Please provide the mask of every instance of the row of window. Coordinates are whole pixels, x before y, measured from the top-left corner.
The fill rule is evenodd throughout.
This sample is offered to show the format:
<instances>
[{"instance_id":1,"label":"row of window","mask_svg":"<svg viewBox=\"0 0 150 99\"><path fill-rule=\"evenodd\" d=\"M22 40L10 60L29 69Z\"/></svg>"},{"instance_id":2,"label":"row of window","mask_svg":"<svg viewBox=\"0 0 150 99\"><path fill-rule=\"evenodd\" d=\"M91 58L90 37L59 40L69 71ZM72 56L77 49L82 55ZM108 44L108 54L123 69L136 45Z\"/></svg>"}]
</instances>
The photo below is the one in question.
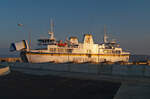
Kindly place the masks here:
<instances>
[{"instance_id":1,"label":"row of window","mask_svg":"<svg viewBox=\"0 0 150 99\"><path fill-rule=\"evenodd\" d=\"M117 51L111 50L105 50L102 52L110 54L120 54L121 52L122 51L116 50Z\"/></svg>"},{"instance_id":2,"label":"row of window","mask_svg":"<svg viewBox=\"0 0 150 99\"><path fill-rule=\"evenodd\" d=\"M67 52L71 53L72 51L72 49L68 49L56 48L50 48L49 51L51 52L64 53L69 53Z\"/></svg>"}]
</instances>

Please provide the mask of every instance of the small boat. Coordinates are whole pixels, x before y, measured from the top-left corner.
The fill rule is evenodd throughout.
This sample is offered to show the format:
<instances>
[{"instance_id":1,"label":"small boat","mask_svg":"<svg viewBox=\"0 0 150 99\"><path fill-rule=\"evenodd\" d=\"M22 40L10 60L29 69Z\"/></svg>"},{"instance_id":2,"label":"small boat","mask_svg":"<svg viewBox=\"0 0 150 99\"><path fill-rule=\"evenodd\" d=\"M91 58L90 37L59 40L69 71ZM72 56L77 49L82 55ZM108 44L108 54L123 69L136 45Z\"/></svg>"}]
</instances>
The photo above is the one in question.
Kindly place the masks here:
<instances>
[{"instance_id":1,"label":"small boat","mask_svg":"<svg viewBox=\"0 0 150 99\"><path fill-rule=\"evenodd\" d=\"M0 64L0 76L6 75L10 73L10 68L11 67L7 66Z\"/></svg>"}]
</instances>

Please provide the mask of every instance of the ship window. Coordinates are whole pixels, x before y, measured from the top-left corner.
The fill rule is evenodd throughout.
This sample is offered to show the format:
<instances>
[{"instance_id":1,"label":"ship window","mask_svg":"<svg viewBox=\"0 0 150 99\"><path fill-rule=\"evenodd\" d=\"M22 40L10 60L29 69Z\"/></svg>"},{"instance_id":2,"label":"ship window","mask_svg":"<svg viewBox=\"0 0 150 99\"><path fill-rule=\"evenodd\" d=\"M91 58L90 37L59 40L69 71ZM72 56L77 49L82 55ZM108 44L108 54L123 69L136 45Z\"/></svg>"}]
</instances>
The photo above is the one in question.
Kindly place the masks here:
<instances>
[{"instance_id":1,"label":"ship window","mask_svg":"<svg viewBox=\"0 0 150 99\"><path fill-rule=\"evenodd\" d=\"M56 50L56 48L54 48L54 53Z\"/></svg>"},{"instance_id":2,"label":"ship window","mask_svg":"<svg viewBox=\"0 0 150 99\"><path fill-rule=\"evenodd\" d=\"M68 52L71 53L72 51L72 49L68 49Z\"/></svg>"},{"instance_id":3,"label":"ship window","mask_svg":"<svg viewBox=\"0 0 150 99\"><path fill-rule=\"evenodd\" d=\"M122 53L118 50L115 52L118 54Z\"/></svg>"},{"instance_id":4,"label":"ship window","mask_svg":"<svg viewBox=\"0 0 150 99\"><path fill-rule=\"evenodd\" d=\"M109 53L109 54L113 52L110 50L104 50L104 53Z\"/></svg>"},{"instance_id":5,"label":"ship window","mask_svg":"<svg viewBox=\"0 0 150 99\"><path fill-rule=\"evenodd\" d=\"M67 48L66 50L65 48L65 52L68 52Z\"/></svg>"},{"instance_id":6,"label":"ship window","mask_svg":"<svg viewBox=\"0 0 150 99\"><path fill-rule=\"evenodd\" d=\"M58 52L63 52L63 49L60 49L59 47Z\"/></svg>"},{"instance_id":7,"label":"ship window","mask_svg":"<svg viewBox=\"0 0 150 99\"><path fill-rule=\"evenodd\" d=\"M50 48L50 50L49 48L50 52L55 52L56 50L56 48Z\"/></svg>"}]
</instances>

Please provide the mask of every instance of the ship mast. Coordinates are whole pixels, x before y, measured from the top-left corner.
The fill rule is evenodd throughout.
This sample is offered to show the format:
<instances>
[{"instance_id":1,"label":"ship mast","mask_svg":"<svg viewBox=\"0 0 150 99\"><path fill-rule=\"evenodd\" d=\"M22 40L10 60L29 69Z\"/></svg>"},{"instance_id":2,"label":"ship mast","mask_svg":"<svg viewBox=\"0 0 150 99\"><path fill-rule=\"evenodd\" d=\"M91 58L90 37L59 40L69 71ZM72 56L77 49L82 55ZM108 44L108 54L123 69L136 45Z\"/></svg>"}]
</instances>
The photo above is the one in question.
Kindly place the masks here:
<instances>
[{"instance_id":1,"label":"ship mast","mask_svg":"<svg viewBox=\"0 0 150 99\"><path fill-rule=\"evenodd\" d=\"M103 37L104 43L108 43L107 38L108 38L106 32L106 26L104 24L104 39Z\"/></svg>"},{"instance_id":2,"label":"ship mast","mask_svg":"<svg viewBox=\"0 0 150 99\"><path fill-rule=\"evenodd\" d=\"M50 36L50 40L55 40L54 33L54 23L52 19L50 21L50 31L48 31L48 33Z\"/></svg>"}]
</instances>

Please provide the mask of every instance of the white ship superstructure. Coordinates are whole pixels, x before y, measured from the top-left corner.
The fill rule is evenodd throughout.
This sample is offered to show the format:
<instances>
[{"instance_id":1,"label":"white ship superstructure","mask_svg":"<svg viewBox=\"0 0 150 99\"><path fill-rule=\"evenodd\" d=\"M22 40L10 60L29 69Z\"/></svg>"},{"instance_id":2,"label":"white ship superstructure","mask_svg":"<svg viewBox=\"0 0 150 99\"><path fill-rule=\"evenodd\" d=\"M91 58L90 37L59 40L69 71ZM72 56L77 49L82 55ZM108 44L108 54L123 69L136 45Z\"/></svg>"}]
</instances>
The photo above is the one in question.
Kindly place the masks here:
<instances>
[{"instance_id":1,"label":"white ship superstructure","mask_svg":"<svg viewBox=\"0 0 150 99\"><path fill-rule=\"evenodd\" d=\"M108 41L107 38L108 38L105 31L104 36L104 42L101 44L95 44L93 38L91 34L85 34L83 40L83 42L79 42L77 37L70 37L68 41L67 39L64 43L62 40L56 41L56 39L55 39L53 30L52 27L50 33L49 31L50 38L44 39L40 39L38 40L39 44L38 45L42 47L40 48L35 50L31 49L30 48L25 40L21 41L23 42L14 43L12 44L11 49L12 51L15 50L22 52L20 54L23 61L26 62L36 63L51 62L61 63L70 62L80 63L87 62L95 62L97 63L107 61L115 62L120 61L128 62L130 53L128 52L123 51L116 42L112 41Z\"/></svg>"}]
</instances>

